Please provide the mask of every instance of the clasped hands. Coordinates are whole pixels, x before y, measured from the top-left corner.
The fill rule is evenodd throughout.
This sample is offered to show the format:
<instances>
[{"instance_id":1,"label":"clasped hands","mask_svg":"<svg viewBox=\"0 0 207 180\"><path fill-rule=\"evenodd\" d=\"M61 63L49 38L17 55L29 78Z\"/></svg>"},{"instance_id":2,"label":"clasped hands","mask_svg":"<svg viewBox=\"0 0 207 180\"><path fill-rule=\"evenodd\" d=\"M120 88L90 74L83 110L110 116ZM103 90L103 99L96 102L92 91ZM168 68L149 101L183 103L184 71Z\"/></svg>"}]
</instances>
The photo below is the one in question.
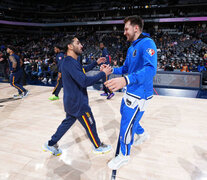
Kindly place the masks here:
<instances>
[{"instance_id":1,"label":"clasped hands","mask_svg":"<svg viewBox=\"0 0 207 180\"><path fill-rule=\"evenodd\" d=\"M105 82L104 85L112 91L114 92L118 90L124 88L122 87L126 86L127 83L125 78L123 77L117 77L119 78L114 78ZM110 65L102 64L100 68L100 72L101 71L105 72L106 76L110 75L111 74L113 69L112 69Z\"/></svg>"}]
</instances>

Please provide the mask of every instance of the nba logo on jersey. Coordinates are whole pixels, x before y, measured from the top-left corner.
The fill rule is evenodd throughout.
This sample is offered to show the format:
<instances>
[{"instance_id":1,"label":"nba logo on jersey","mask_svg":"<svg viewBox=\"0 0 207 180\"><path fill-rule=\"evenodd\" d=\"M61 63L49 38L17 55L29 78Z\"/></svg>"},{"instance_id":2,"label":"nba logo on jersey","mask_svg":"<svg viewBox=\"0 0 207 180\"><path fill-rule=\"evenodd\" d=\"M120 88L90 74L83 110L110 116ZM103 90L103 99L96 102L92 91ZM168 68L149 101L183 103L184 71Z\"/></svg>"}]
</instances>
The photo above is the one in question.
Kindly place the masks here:
<instances>
[{"instance_id":1,"label":"nba logo on jersey","mask_svg":"<svg viewBox=\"0 0 207 180\"><path fill-rule=\"evenodd\" d=\"M155 52L153 49L149 48L148 47L147 52L150 56L152 56L156 53Z\"/></svg>"},{"instance_id":2,"label":"nba logo on jersey","mask_svg":"<svg viewBox=\"0 0 207 180\"><path fill-rule=\"evenodd\" d=\"M63 59L61 58L63 57L59 57L59 60Z\"/></svg>"}]
</instances>

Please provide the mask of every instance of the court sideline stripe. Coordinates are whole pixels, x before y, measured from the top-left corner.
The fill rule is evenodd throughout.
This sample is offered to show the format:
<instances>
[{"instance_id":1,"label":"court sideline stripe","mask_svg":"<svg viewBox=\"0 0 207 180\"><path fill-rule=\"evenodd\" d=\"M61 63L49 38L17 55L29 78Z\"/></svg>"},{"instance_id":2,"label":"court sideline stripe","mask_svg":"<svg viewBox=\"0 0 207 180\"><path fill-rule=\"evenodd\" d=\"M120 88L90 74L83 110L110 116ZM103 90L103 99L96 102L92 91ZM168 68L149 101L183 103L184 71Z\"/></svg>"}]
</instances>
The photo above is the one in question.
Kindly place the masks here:
<instances>
[{"instance_id":1,"label":"court sideline stripe","mask_svg":"<svg viewBox=\"0 0 207 180\"><path fill-rule=\"evenodd\" d=\"M118 137L117 147L116 150L115 157L119 154L120 144L120 134ZM115 180L116 178L116 174L117 170L112 170L111 180Z\"/></svg>"},{"instance_id":2,"label":"court sideline stripe","mask_svg":"<svg viewBox=\"0 0 207 180\"><path fill-rule=\"evenodd\" d=\"M155 91L156 95L159 95L155 89L155 88L152 89Z\"/></svg>"}]
</instances>

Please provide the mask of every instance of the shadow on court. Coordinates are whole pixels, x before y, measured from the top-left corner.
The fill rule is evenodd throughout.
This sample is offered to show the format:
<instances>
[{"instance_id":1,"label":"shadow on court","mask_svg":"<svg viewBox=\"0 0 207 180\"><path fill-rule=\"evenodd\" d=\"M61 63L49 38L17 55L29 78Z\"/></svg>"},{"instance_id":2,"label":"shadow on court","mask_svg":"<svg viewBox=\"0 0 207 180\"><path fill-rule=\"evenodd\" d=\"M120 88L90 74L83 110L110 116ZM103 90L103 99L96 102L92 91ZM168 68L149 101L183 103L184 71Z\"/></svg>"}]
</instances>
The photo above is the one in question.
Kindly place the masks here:
<instances>
[{"instance_id":1,"label":"shadow on court","mask_svg":"<svg viewBox=\"0 0 207 180\"><path fill-rule=\"evenodd\" d=\"M22 98L16 99L15 99L11 97L12 98L8 98L0 99L0 103L9 102L19 100ZM1 105L0 105L1 108L3 106Z\"/></svg>"}]
</instances>

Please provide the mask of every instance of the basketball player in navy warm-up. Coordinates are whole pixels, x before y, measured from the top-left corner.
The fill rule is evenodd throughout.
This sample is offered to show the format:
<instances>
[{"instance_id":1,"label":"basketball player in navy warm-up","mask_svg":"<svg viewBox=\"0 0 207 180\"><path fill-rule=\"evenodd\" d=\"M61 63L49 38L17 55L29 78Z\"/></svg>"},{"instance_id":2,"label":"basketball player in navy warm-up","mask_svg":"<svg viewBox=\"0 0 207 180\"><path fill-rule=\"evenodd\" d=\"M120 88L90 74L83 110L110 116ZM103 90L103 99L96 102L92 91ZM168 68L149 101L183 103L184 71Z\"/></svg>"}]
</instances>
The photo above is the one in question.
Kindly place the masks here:
<instances>
[{"instance_id":1,"label":"basketball player in navy warm-up","mask_svg":"<svg viewBox=\"0 0 207 180\"><path fill-rule=\"evenodd\" d=\"M19 56L15 54L15 48L12 46L8 46L7 48L7 52L9 55L9 60L8 58L10 73L10 82L11 86L15 87L18 91L18 94L13 96L14 99L26 97L28 95L29 91L24 88L21 83L21 80L23 72L21 67L20 64L20 60Z\"/></svg>"},{"instance_id":2,"label":"basketball player in navy warm-up","mask_svg":"<svg viewBox=\"0 0 207 180\"><path fill-rule=\"evenodd\" d=\"M54 51L56 54L56 63L58 67L58 74L57 83L52 93L53 94L50 98L49 96L49 100L59 100L59 96L58 96L60 91L62 87L62 83L61 70L61 65L64 58L64 54L62 50L62 47L59 45L55 45L54 50Z\"/></svg>"},{"instance_id":3,"label":"basketball player in navy warm-up","mask_svg":"<svg viewBox=\"0 0 207 180\"><path fill-rule=\"evenodd\" d=\"M57 145L58 142L62 137L71 127L76 121L78 119L79 121L85 129L88 136L90 140L94 147L93 152L97 154L108 153L111 149L111 145L104 145L99 138L96 127L96 123L88 101L87 89L86 88L98 82L102 78L110 74L112 69L108 66L96 75L94 76L88 76L84 73L91 70L99 64L103 63L105 60L105 58L100 58L96 61L89 65L83 68L78 60L78 56L82 54L82 49L83 47L77 38L73 37L67 41L66 46L67 44L67 56L64 58L61 69L63 85L64 97L63 96L64 108L66 113L66 117L59 126L57 130L50 140L43 145L43 150L48 151L54 155L58 156L62 153L61 149Z\"/></svg>"}]
</instances>

